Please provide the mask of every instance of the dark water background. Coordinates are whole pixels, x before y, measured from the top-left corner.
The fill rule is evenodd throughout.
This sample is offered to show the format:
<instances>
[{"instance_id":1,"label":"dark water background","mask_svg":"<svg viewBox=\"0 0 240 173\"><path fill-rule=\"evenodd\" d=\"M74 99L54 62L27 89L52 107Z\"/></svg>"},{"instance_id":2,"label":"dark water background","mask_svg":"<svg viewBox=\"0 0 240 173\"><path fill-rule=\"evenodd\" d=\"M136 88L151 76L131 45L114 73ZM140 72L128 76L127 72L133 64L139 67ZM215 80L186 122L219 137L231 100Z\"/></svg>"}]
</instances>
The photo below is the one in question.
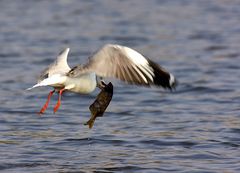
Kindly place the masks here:
<instances>
[{"instance_id":1,"label":"dark water background","mask_svg":"<svg viewBox=\"0 0 240 173\"><path fill-rule=\"evenodd\" d=\"M0 5L0 139L0 172L40 172L172 172L206 173L215 172L223 172L227 173L240 172L240 79L240 0L145 0L117 1L105 0L73 1L61 0L57 1L1 0ZM58 53L65 47L70 47L69 63L72 66L85 61L90 54L106 43L117 43L132 47L165 67L179 79L179 85L175 92L131 86L115 81L114 97L104 117L97 120L93 129L89 130L83 123L87 121L90 116L88 106L93 101L98 90L89 96L66 93L63 98L63 105L55 115L51 112L58 97L54 97L45 115L40 117L35 114L43 104L51 88L41 88L28 92L24 90L34 84L40 71L53 61Z\"/></svg>"}]
</instances>

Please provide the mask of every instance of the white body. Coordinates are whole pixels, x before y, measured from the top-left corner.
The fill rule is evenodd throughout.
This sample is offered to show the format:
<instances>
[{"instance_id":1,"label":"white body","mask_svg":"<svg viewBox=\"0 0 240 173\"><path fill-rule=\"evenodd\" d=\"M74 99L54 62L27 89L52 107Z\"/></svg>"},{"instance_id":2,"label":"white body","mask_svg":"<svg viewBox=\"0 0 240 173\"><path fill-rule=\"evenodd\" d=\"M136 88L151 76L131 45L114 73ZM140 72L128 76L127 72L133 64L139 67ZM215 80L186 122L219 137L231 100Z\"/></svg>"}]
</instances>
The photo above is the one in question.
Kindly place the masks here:
<instances>
[{"instance_id":1,"label":"white body","mask_svg":"<svg viewBox=\"0 0 240 173\"><path fill-rule=\"evenodd\" d=\"M80 77L76 78L72 78L68 77L65 76L66 79L64 84L65 88L66 89L70 91L83 94L87 94L93 92L97 86L96 77L95 73L87 73L89 74L85 74Z\"/></svg>"}]
</instances>

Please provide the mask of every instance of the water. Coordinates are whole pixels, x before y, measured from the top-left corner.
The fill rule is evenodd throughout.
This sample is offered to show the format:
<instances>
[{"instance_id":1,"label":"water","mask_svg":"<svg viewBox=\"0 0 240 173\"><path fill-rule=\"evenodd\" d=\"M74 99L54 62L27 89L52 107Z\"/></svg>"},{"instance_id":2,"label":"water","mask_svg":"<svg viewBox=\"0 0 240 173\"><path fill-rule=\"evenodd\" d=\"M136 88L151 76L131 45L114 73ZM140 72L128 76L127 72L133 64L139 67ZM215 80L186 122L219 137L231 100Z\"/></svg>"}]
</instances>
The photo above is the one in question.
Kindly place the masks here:
<instances>
[{"instance_id":1,"label":"water","mask_svg":"<svg viewBox=\"0 0 240 173\"><path fill-rule=\"evenodd\" d=\"M107 0L101 1L25 1L19 0L12 1L2 0L0 4L0 55L1 61L0 80L1 84L0 97L0 172L7 172L111 172L189 172L193 173L228 172L240 172L240 115L239 108L240 90L240 70L240 22L240 4L237 0L228 1L222 0L210 1L206 0L200 1L185 0L181 1L152 0L114 1ZM45 115L39 118L36 113L44 103L50 88L40 88L27 93L25 89L33 85L39 72L53 61L58 53L65 47L70 47L69 63L72 66L85 61L90 54L106 43L117 43L132 47L165 67L178 77L179 83L176 91L172 92L156 88L150 89L126 85L120 82L114 81L114 97L104 117L97 120L92 131L83 125L90 117L88 107L93 101L98 90L89 96L65 93L62 106L56 114L51 113L58 96L54 97Z\"/></svg>"}]
</instances>

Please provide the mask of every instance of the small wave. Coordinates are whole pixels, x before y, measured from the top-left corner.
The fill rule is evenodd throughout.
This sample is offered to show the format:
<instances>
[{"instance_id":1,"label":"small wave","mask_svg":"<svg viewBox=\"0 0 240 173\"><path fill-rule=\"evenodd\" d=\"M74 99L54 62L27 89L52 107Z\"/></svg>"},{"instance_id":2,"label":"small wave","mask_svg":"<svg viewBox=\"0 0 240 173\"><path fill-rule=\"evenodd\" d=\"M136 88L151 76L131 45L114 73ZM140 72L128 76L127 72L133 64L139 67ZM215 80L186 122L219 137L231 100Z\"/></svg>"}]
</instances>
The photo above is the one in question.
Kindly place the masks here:
<instances>
[{"instance_id":1,"label":"small wave","mask_svg":"<svg viewBox=\"0 0 240 173\"><path fill-rule=\"evenodd\" d=\"M203 30L201 31L197 31L191 35L190 34L189 39L194 40L207 40L211 41L218 42L222 40L222 37L219 33L211 31Z\"/></svg>"},{"instance_id":2,"label":"small wave","mask_svg":"<svg viewBox=\"0 0 240 173\"><path fill-rule=\"evenodd\" d=\"M236 58L240 56L240 54L238 53L236 53L232 52L234 53L229 53L221 54L213 57L216 59L220 59L229 58Z\"/></svg>"},{"instance_id":3,"label":"small wave","mask_svg":"<svg viewBox=\"0 0 240 173\"><path fill-rule=\"evenodd\" d=\"M207 47L206 46L205 51L209 52L221 50L227 49L229 47L222 45L212 45Z\"/></svg>"},{"instance_id":4,"label":"small wave","mask_svg":"<svg viewBox=\"0 0 240 173\"><path fill-rule=\"evenodd\" d=\"M192 92L209 93L213 94L211 93L227 92L231 92L233 90L229 89L226 89L216 88L205 86L196 86L189 84L182 84L182 88L177 89L175 93L179 93L177 94Z\"/></svg>"},{"instance_id":5,"label":"small wave","mask_svg":"<svg viewBox=\"0 0 240 173\"><path fill-rule=\"evenodd\" d=\"M0 53L0 58L12 58L10 57L14 58L22 56L20 54L20 53L11 52L13 53L10 52L8 53Z\"/></svg>"},{"instance_id":6,"label":"small wave","mask_svg":"<svg viewBox=\"0 0 240 173\"><path fill-rule=\"evenodd\" d=\"M66 139L62 142L72 142L83 145L86 144L84 145L89 144L95 144L93 143L100 144L104 144L119 145L129 144L129 142L123 140L119 140L113 139L115 140L110 139L106 139L107 138L104 135L100 137L104 138L105 138L105 139L93 138L86 138L76 139L72 138Z\"/></svg>"},{"instance_id":7,"label":"small wave","mask_svg":"<svg viewBox=\"0 0 240 173\"><path fill-rule=\"evenodd\" d=\"M112 42L113 41L118 43L121 44L128 46L136 45L136 43L141 44L141 43L145 43L149 41L146 37L134 36L103 36L99 38L102 41L106 41L110 42L108 41Z\"/></svg>"},{"instance_id":8,"label":"small wave","mask_svg":"<svg viewBox=\"0 0 240 173\"><path fill-rule=\"evenodd\" d=\"M219 144L230 147L238 147L236 148L240 147L240 144L235 143L231 141L227 141L213 140L208 140L211 142Z\"/></svg>"},{"instance_id":9,"label":"small wave","mask_svg":"<svg viewBox=\"0 0 240 173\"><path fill-rule=\"evenodd\" d=\"M16 115L21 114L28 114L33 115L31 114L35 114L38 112L28 111L14 110L8 110L4 109L0 111L0 112L8 114L18 114Z\"/></svg>"},{"instance_id":10,"label":"small wave","mask_svg":"<svg viewBox=\"0 0 240 173\"><path fill-rule=\"evenodd\" d=\"M0 166L0 170L12 169L19 168L31 168L43 166L50 166L50 164L46 162L37 162L31 163L30 161L26 163L1 163Z\"/></svg>"},{"instance_id":11,"label":"small wave","mask_svg":"<svg viewBox=\"0 0 240 173\"><path fill-rule=\"evenodd\" d=\"M143 141L139 141L139 143L150 145L163 146L181 146L186 148L190 148L198 144L196 142L188 141L168 141L152 140L141 140Z\"/></svg>"},{"instance_id":12,"label":"small wave","mask_svg":"<svg viewBox=\"0 0 240 173\"><path fill-rule=\"evenodd\" d=\"M129 172L134 171L142 171L145 169L139 166L134 166L128 165L130 166L124 166L114 167L104 168L96 169L98 170L93 172L100 173L102 172L106 173L106 171L109 172L116 172L114 171L120 172L125 171Z\"/></svg>"},{"instance_id":13,"label":"small wave","mask_svg":"<svg viewBox=\"0 0 240 173\"><path fill-rule=\"evenodd\" d=\"M99 40L104 40L104 41L108 40L107 41L111 40L120 41L133 41L142 42L146 42L149 40L145 37L131 36L123 37L125 36L103 36L99 38L101 39Z\"/></svg>"},{"instance_id":14,"label":"small wave","mask_svg":"<svg viewBox=\"0 0 240 173\"><path fill-rule=\"evenodd\" d=\"M210 159L212 160L221 159L221 157L208 152L207 154L207 152L203 154L198 154L182 155L176 155L175 158L182 159L186 159L201 160L210 160Z\"/></svg>"}]
</instances>

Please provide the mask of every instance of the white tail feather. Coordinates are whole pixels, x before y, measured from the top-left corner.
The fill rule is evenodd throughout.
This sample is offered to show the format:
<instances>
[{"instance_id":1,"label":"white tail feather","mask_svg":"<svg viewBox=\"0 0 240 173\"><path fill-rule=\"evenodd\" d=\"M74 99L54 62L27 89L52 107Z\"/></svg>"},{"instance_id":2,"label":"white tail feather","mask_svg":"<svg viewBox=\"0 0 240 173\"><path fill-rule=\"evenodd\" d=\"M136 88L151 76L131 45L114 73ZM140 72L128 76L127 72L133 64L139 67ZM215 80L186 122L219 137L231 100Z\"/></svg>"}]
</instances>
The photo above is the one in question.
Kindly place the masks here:
<instances>
[{"instance_id":1,"label":"white tail feather","mask_svg":"<svg viewBox=\"0 0 240 173\"><path fill-rule=\"evenodd\" d=\"M26 89L26 90L30 90L37 87L44 86L48 86L61 85L65 82L66 78L67 77L60 74L55 74L50 77L45 79L31 87Z\"/></svg>"},{"instance_id":2,"label":"white tail feather","mask_svg":"<svg viewBox=\"0 0 240 173\"><path fill-rule=\"evenodd\" d=\"M39 84L35 84L35 85L31 87L26 89L27 90L31 90L31 89L41 86Z\"/></svg>"}]
</instances>

